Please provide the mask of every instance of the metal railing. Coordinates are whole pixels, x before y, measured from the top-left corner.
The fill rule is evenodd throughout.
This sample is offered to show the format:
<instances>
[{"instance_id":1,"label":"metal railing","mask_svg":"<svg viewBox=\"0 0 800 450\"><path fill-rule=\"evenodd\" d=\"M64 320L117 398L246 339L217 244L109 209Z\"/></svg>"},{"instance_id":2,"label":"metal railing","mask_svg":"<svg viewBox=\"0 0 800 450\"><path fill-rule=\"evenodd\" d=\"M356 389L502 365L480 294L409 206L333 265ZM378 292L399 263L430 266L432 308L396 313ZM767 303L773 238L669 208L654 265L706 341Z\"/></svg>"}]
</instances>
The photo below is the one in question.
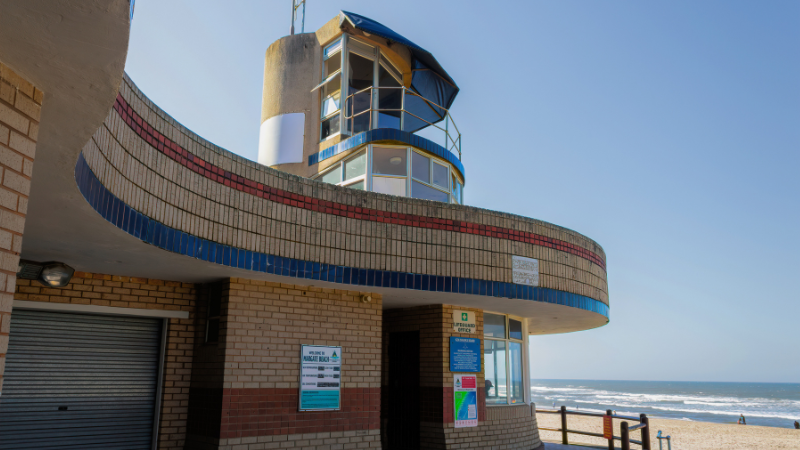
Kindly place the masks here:
<instances>
[{"instance_id":1,"label":"metal railing","mask_svg":"<svg viewBox=\"0 0 800 450\"><path fill-rule=\"evenodd\" d=\"M562 443L569 446L568 433L584 435L602 438L606 438L605 434L576 430L569 430L567 422L567 416L571 415L597 417L610 417L610 419L622 419L627 420L620 423L620 436L612 435L608 442L608 446L609 450L614 450L614 441L618 439L621 443L621 450L630 450L630 443L641 445L643 450L651 450L650 441L650 433L649 420L645 414L640 414L639 418L631 416L626 416L614 414L612 410L607 410L606 414L575 411L568 411L565 406L561 406L560 410L554 410L536 409L536 413L553 414L560 414L561 418L561 428L556 429L550 428L539 427L539 430L561 432L562 436ZM630 433L636 431L641 431L641 441L630 439ZM634 421L639 422L637 425L629 426L628 421Z\"/></svg>"},{"instance_id":2,"label":"metal railing","mask_svg":"<svg viewBox=\"0 0 800 450\"><path fill-rule=\"evenodd\" d=\"M663 440L667 440L668 450L671 450L671 436L662 436L662 432L663 431L659 430L656 436L659 442L659 450L663 450L662 444Z\"/></svg>"},{"instance_id":3,"label":"metal railing","mask_svg":"<svg viewBox=\"0 0 800 450\"><path fill-rule=\"evenodd\" d=\"M416 133L431 126L443 132L444 146L447 150L457 155L461 160L461 134L447 109L425 98L405 87L369 87L349 95L345 100L345 128L350 135L354 135L377 128L393 128ZM437 118L435 123L420 116L421 111L414 112L408 109L412 103L418 108L429 109ZM393 96L391 92L387 94L388 90L399 90L399 95ZM392 104L400 108L381 107L381 104Z\"/></svg>"}]
</instances>

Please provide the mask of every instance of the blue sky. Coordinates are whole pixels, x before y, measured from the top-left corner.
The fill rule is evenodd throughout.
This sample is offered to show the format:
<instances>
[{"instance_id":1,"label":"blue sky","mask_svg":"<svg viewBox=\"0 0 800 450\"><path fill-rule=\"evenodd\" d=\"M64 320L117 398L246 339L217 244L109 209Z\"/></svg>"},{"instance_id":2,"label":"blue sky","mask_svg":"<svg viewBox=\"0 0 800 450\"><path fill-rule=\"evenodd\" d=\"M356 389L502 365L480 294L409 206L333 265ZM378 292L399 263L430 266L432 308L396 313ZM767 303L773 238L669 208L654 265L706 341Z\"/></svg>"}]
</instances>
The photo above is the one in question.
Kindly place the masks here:
<instances>
[{"instance_id":1,"label":"blue sky","mask_svg":"<svg viewBox=\"0 0 800 450\"><path fill-rule=\"evenodd\" d=\"M533 378L796 382L800 377L800 50L800 3L792 1L753 2L712 0L703 2L525 1L497 2L409 0L400 3L374 0L308 1L305 31L314 31L343 9L374 18L432 52L462 89L451 111L464 136L465 200L468 204L537 218L576 230L598 241L607 253L612 322L599 329L563 335L531 338ZM250 159L256 159L265 49L289 31L290 0L213 2L137 0L126 71L151 99L189 128L213 142Z\"/></svg>"}]
</instances>

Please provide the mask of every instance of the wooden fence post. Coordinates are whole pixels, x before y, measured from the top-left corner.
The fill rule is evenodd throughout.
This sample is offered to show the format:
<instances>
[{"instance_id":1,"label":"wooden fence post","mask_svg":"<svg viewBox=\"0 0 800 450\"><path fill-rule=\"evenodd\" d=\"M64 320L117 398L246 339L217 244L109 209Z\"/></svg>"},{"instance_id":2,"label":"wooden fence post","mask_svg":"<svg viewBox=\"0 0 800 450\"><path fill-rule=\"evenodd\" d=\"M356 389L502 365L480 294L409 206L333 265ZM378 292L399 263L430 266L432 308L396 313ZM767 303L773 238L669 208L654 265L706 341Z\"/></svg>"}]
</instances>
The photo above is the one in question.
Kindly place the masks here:
<instances>
[{"instance_id":1,"label":"wooden fence post","mask_svg":"<svg viewBox=\"0 0 800 450\"><path fill-rule=\"evenodd\" d=\"M650 433L649 418L644 414L640 414L640 421L646 425L642 430L642 450L651 450L650 437Z\"/></svg>"},{"instance_id":2,"label":"wooden fence post","mask_svg":"<svg viewBox=\"0 0 800 450\"><path fill-rule=\"evenodd\" d=\"M630 450L630 440L628 426L627 422L623 421L621 424L621 450Z\"/></svg>"}]
</instances>

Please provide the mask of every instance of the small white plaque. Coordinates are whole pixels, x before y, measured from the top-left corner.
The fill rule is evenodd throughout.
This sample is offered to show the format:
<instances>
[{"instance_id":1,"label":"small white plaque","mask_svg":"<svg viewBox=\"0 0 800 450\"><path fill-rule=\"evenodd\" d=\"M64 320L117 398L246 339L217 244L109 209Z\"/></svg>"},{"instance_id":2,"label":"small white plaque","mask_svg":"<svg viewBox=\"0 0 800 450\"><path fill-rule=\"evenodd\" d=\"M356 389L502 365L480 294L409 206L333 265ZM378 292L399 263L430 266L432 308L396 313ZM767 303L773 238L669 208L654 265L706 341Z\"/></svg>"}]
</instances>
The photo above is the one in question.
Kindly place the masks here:
<instances>
[{"instance_id":1,"label":"small white plaque","mask_svg":"<svg viewBox=\"0 0 800 450\"><path fill-rule=\"evenodd\" d=\"M512 269L513 283L532 286L539 286L539 261L535 259L512 255Z\"/></svg>"}]
</instances>

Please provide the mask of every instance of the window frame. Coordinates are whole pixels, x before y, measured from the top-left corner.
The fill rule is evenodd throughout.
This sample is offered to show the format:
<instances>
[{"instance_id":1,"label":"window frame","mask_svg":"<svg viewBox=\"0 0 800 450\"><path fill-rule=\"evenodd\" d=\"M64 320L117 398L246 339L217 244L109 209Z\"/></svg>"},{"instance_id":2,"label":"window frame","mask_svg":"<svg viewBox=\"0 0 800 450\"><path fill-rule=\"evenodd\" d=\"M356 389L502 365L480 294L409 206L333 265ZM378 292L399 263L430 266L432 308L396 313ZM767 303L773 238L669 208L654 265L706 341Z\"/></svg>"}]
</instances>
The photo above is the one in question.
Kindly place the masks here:
<instances>
[{"instance_id":1,"label":"window frame","mask_svg":"<svg viewBox=\"0 0 800 450\"><path fill-rule=\"evenodd\" d=\"M379 46L365 41L346 33L342 33L321 49L320 82L311 92L320 91L320 110L319 143L340 135L350 136L345 117L347 110L347 97L352 94L349 89L349 59L351 53L355 54L373 61L372 104L373 109L379 108L378 101L378 90L373 88L379 87L379 80L380 68L382 67L397 81L400 86L404 86L402 73L386 54L381 50ZM322 105L327 99L336 95L336 92L322 99L322 88L339 76L339 110L322 117ZM322 138L322 123L336 115L340 114L338 130ZM339 57L341 61L340 69L324 79L325 62L334 57ZM372 124L377 124L379 111L375 110L371 113ZM400 129L403 129L405 113L400 115ZM400 102L404 102L406 96L402 95ZM328 55L328 49L334 50Z\"/></svg>"},{"instance_id":2,"label":"window frame","mask_svg":"<svg viewBox=\"0 0 800 450\"><path fill-rule=\"evenodd\" d=\"M426 153L411 146L394 144L367 144L313 176L312 179L318 180L323 176L338 167L342 169L339 182L333 184L346 187L363 180L365 184L365 191L373 191L373 181L375 177L405 179L406 198L415 198L419 200L427 200L411 196L414 181L447 195L447 200L439 203L452 204L463 204L454 201L453 184L453 177L461 183L463 196L463 181L455 166L449 162L434 155ZM406 149L406 175L373 174L373 163L374 147ZM414 177L412 171L412 160L414 152L429 159L429 166L430 182L425 182ZM362 154L365 151L367 156L365 174L345 180L345 169L344 164ZM433 184L433 164L438 164L448 168L448 189Z\"/></svg>"},{"instance_id":3,"label":"window frame","mask_svg":"<svg viewBox=\"0 0 800 450\"><path fill-rule=\"evenodd\" d=\"M528 349L527 336L527 321L523 318L516 316L490 311L483 311L485 324L485 314L490 314L504 317L505 329L505 335L503 338L490 336L483 335L484 345L486 345L486 341L503 341L505 344L505 360L506 388L506 404L500 403L489 404L487 399L486 407L497 407L516 406L530 403L530 390ZM522 400L519 402L512 403L511 390L511 343L515 343L520 344L522 353L521 357L522 373ZM521 322L522 330L522 339L515 339L510 337L510 320L515 320ZM486 376L486 369L484 366L484 376Z\"/></svg>"},{"instance_id":4,"label":"window frame","mask_svg":"<svg viewBox=\"0 0 800 450\"><path fill-rule=\"evenodd\" d=\"M320 119L318 129L318 134L319 142L323 142L342 134L344 118L343 119L342 97L346 73L344 56L346 51L346 39L344 33L328 44L322 47L322 56L319 76L322 80L317 86L312 89L312 93L319 90L320 112ZM340 114L338 130L333 130L327 137L322 137L322 124L336 115ZM325 62L334 57L340 58L340 68L325 79ZM335 111L323 116L323 106L328 99L338 97L339 100L338 109ZM323 97L323 87L338 77L339 79L339 89L327 96ZM327 54L328 49L334 48L331 54Z\"/></svg>"}]
</instances>

